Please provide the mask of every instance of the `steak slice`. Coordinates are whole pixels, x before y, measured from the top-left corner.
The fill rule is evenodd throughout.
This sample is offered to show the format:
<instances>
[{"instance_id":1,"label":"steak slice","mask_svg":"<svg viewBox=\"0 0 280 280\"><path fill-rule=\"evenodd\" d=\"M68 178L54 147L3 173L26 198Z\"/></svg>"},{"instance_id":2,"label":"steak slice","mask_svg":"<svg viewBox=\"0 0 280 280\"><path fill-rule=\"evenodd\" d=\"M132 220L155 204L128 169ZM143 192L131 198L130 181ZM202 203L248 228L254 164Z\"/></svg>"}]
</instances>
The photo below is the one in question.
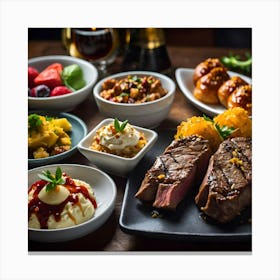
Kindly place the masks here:
<instances>
[{"instance_id":1,"label":"steak slice","mask_svg":"<svg viewBox=\"0 0 280 280\"><path fill-rule=\"evenodd\" d=\"M251 138L238 137L223 141L214 155L212 155L209 164L208 169L199 189L199 191L195 198L195 201L198 207L207 215L221 223L225 223L230 221L240 214L243 209L251 204L252 192L251 188L252 176L252 145Z\"/></svg>"},{"instance_id":2,"label":"steak slice","mask_svg":"<svg viewBox=\"0 0 280 280\"><path fill-rule=\"evenodd\" d=\"M167 147L162 155L158 156L152 167L147 172L138 191L135 195L135 197L144 202L152 203L155 208L160 208L174 210L184 197L188 190L195 184L199 185L206 171L211 153L211 151L208 140L194 135L181 139L172 141L172 143Z\"/></svg>"}]
</instances>

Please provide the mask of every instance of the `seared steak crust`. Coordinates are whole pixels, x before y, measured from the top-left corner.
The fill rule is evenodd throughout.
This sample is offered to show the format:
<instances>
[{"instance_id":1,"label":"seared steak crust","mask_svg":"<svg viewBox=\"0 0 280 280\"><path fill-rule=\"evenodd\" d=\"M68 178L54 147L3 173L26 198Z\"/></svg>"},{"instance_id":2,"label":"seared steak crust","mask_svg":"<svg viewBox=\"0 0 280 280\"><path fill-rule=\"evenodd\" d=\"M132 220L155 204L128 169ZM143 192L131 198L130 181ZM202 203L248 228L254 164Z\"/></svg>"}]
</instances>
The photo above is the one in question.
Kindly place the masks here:
<instances>
[{"instance_id":1,"label":"seared steak crust","mask_svg":"<svg viewBox=\"0 0 280 280\"><path fill-rule=\"evenodd\" d=\"M166 149L162 155L158 156L152 167L147 172L135 197L142 201L153 203L153 207L175 210L176 208L192 185L196 183L199 185L206 171L210 156L210 147L207 140L197 136L190 136L179 140L174 140Z\"/></svg>"},{"instance_id":2,"label":"seared steak crust","mask_svg":"<svg viewBox=\"0 0 280 280\"><path fill-rule=\"evenodd\" d=\"M243 209L251 204L251 192L252 170L252 144L250 138L239 137L226 140L222 142L216 153L211 157L208 169L195 199L195 201L199 208L207 215L222 223L229 222L238 215Z\"/></svg>"}]
</instances>

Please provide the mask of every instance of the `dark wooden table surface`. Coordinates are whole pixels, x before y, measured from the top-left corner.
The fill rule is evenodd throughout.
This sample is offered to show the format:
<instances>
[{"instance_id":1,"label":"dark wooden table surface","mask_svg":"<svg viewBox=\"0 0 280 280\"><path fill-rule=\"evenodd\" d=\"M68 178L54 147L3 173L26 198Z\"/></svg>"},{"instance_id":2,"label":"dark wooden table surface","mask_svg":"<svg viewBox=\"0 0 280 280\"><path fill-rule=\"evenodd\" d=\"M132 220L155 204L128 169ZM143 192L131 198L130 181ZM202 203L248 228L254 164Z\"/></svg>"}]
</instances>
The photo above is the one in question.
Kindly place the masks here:
<instances>
[{"instance_id":1,"label":"dark wooden table surface","mask_svg":"<svg viewBox=\"0 0 280 280\"><path fill-rule=\"evenodd\" d=\"M56 243L41 243L29 241L28 248L30 252L47 251L77 251L82 252L107 251L111 252L132 251L167 251L171 252L182 251L241 251L250 252L252 247L251 241L236 242L192 242L151 238L136 236L124 233L119 226L119 220L126 183L126 179L114 176L112 176L117 186L117 198L114 212L102 227L96 231L82 238L68 242ZM231 51L235 53L244 53L250 50L245 49L232 49L208 47L177 47L168 46L168 51L172 64L172 69L169 75L174 79L174 70L179 67L184 67L193 68L200 62L209 57L220 57L227 54ZM177 85L175 99L168 117L162 122L159 128L170 129L175 129L180 122L188 117L202 114L196 108L191 105L181 92ZM104 118L99 112L92 96L70 112L81 118L87 125L89 131ZM60 41L30 41L28 47L28 58L37 57L37 56L67 54ZM75 163L93 166L87 159L78 152L64 163ZM110 72L117 72L121 71L120 65L123 57L119 56L113 65L109 67Z\"/></svg>"}]
</instances>

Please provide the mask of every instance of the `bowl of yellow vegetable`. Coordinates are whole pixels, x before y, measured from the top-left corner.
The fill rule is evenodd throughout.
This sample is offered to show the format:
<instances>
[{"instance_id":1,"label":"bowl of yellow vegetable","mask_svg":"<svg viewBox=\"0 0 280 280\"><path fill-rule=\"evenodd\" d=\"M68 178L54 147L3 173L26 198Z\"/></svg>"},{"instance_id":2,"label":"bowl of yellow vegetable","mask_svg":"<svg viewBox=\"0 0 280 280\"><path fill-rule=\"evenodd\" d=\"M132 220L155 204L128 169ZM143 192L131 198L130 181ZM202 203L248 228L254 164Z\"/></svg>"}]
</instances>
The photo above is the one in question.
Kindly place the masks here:
<instances>
[{"instance_id":1,"label":"bowl of yellow vegetable","mask_svg":"<svg viewBox=\"0 0 280 280\"><path fill-rule=\"evenodd\" d=\"M60 112L67 112L73 110L78 105L88 98L98 77L98 72L95 66L84 60L70 56L56 55L52 55L50 56L35 57L28 60L28 107L32 110L44 110Z\"/></svg>"},{"instance_id":2,"label":"bowl of yellow vegetable","mask_svg":"<svg viewBox=\"0 0 280 280\"><path fill-rule=\"evenodd\" d=\"M67 113L44 112L40 111L34 111L29 113L28 118L28 163L30 167L40 166L60 162L74 154L77 150L77 144L87 135L87 127L83 121L75 115Z\"/></svg>"}]
</instances>

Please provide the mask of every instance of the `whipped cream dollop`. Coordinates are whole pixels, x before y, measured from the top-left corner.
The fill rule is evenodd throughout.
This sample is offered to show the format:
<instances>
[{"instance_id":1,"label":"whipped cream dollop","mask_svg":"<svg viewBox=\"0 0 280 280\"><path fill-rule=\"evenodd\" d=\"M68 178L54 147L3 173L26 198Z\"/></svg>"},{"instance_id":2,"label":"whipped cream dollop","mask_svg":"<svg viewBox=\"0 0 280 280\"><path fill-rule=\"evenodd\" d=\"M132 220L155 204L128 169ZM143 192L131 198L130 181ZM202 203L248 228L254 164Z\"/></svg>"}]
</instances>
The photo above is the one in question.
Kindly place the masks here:
<instances>
[{"instance_id":1,"label":"whipped cream dollop","mask_svg":"<svg viewBox=\"0 0 280 280\"><path fill-rule=\"evenodd\" d=\"M122 150L127 147L137 145L141 135L140 134L136 129L129 124L127 124L123 130L119 132L115 131L114 124L109 124L103 128L99 135L100 139L100 144L106 147L111 150ZM122 124L121 121L120 124Z\"/></svg>"},{"instance_id":2,"label":"whipped cream dollop","mask_svg":"<svg viewBox=\"0 0 280 280\"><path fill-rule=\"evenodd\" d=\"M57 185L55 189L48 191L46 186L39 192L38 196L40 200L49 205L58 205L65 201L69 195L70 193L68 189L62 185Z\"/></svg>"}]
</instances>

